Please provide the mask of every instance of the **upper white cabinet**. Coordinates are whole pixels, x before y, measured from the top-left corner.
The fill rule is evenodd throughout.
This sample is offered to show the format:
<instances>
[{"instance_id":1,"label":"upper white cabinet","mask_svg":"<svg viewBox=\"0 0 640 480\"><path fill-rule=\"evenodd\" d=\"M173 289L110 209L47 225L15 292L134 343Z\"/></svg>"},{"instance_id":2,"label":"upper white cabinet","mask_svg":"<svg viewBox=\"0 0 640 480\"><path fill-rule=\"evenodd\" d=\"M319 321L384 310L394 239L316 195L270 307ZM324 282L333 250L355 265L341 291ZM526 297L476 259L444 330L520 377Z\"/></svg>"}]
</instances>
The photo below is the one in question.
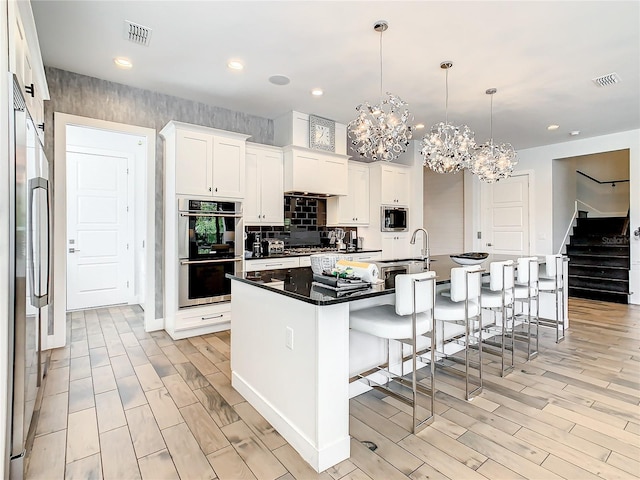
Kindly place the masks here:
<instances>
[{"instance_id":1,"label":"upper white cabinet","mask_svg":"<svg viewBox=\"0 0 640 480\"><path fill-rule=\"evenodd\" d=\"M348 157L344 155L334 154L291 145L283 148L284 154L284 192L304 192L331 195L346 195L348 191Z\"/></svg>"},{"instance_id":2,"label":"upper white cabinet","mask_svg":"<svg viewBox=\"0 0 640 480\"><path fill-rule=\"evenodd\" d=\"M408 206L410 201L410 186L409 169L403 166L387 164L374 164L371 168L376 170L376 179L379 179L380 197L380 203L384 205L397 205Z\"/></svg>"},{"instance_id":3,"label":"upper white cabinet","mask_svg":"<svg viewBox=\"0 0 640 480\"><path fill-rule=\"evenodd\" d=\"M44 143L44 100L49 100L49 92L38 42L36 29L30 2L12 0L7 3L9 37L9 64L11 72L15 75L22 91L27 108L37 128L37 134Z\"/></svg>"},{"instance_id":4,"label":"upper white cabinet","mask_svg":"<svg viewBox=\"0 0 640 480\"><path fill-rule=\"evenodd\" d=\"M247 135L177 122L170 122L160 133L167 141L167 163L173 162L175 168L167 168L167 172L175 172L175 193L179 195L204 196L225 199L243 199L245 192L245 147Z\"/></svg>"},{"instance_id":5,"label":"upper white cabinet","mask_svg":"<svg viewBox=\"0 0 640 480\"><path fill-rule=\"evenodd\" d=\"M284 198L283 175L283 154L281 148L248 143L246 147L246 176L243 215L245 225L257 225L261 224L278 225L284 225Z\"/></svg>"},{"instance_id":6,"label":"upper white cabinet","mask_svg":"<svg viewBox=\"0 0 640 480\"><path fill-rule=\"evenodd\" d=\"M369 166L360 162L348 162L348 194L344 196L331 197L327 199L327 221L329 225L341 225L346 226L369 225L369 220L370 197L369 194Z\"/></svg>"}]
</instances>

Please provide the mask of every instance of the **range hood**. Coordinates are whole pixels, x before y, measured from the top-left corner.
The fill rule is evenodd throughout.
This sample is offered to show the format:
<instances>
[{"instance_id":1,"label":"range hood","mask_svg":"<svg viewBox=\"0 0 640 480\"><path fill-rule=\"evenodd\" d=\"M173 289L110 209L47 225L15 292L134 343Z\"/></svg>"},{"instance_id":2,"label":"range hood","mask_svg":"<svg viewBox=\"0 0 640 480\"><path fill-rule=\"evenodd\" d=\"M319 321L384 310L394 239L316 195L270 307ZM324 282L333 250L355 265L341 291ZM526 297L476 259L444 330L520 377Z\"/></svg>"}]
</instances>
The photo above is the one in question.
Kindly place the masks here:
<instances>
[{"instance_id":1,"label":"range hood","mask_svg":"<svg viewBox=\"0 0 640 480\"><path fill-rule=\"evenodd\" d=\"M316 193L309 192L293 191L288 191L283 193L285 196L296 197L315 198L320 199L326 199L331 197L335 195L330 194Z\"/></svg>"},{"instance_id":2,"label":"range hood","mask_svg":"<svg viewBox=\"0 0 640 480\"><path fill-rule=\"evenodd\" d=\"M284 190L286 195L304 196L322 198L338 195L348 195L348 156L291 145L283 148L284 158Z\"/></svg>"}]
</instances>

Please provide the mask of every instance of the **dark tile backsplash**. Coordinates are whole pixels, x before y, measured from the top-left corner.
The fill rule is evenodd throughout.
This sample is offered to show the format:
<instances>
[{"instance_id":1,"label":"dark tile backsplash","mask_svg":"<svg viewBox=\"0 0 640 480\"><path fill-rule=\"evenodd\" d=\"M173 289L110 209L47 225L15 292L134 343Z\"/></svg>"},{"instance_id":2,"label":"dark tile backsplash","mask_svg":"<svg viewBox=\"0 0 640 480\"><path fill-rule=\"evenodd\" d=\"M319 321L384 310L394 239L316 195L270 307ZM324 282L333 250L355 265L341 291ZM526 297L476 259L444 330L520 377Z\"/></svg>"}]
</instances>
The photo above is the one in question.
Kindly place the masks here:
<instances>
[{"instance_id":1,"label":"dark tile backsplash","mask_svg":"<svg viewBox=\"0 0 640 480\"><path fill-rule=\"evenodd\" d=\"M337 227L326 227L326 199L295 196L284 196L284 226L252 226L244 227L248 237L245 242L245 248L250 251L257 233L261 239L272 238L282 239L287 247L302 246L329 246L329 232ZM346 231L345 242L347 241L351 230L357 231L356 227L341 227Z\"/></svg>"}]
</instances>

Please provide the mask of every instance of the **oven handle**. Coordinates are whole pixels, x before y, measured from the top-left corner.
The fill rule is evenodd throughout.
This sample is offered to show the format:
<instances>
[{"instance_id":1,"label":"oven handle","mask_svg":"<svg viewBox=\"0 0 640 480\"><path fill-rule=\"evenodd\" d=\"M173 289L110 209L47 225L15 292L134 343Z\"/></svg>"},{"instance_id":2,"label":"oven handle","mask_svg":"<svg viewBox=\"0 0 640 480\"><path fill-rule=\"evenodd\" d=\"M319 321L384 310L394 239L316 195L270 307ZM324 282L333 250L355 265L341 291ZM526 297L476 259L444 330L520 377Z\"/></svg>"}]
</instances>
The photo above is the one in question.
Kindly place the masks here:
<instances>
[{"instance_id":1,"label":"oven handle","mask_svg":"<svg viewBox=\"0 0 640 480\"><path fill-rule=\"evenodd\" d=\"M190 213L180 212L179 215L183 217L215 217L238 218L242 218L242 214L236 213L221 213L223 212L215 213Z\"/></svg>"},{"instance_id":2,"label":"oven handle","mask_svg":"<svg viewBox=\"0 0 640 480\"><path fill-rule=\"evenodd\" d=\"M180 260L180 265L200 264L215 263L219 263L232 262L241 261L243 257L233 257L235 258L218 259L196 260Z\"/></svg>"}]
</instances>

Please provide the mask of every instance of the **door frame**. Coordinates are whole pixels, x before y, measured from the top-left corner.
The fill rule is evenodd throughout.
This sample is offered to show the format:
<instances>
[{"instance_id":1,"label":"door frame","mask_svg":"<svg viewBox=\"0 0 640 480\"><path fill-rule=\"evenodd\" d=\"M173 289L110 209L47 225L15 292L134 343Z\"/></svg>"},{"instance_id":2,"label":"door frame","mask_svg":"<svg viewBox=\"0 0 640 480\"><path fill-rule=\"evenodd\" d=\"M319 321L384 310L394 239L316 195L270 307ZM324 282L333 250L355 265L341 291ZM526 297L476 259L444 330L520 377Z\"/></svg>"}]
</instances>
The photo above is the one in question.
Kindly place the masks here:
<instances>
[{"instance_id":1,"label":"door frame","mask_svg":"<svg viewBox=\"0 0 640 480\"><path fill-rule=\"evenodd\" d=\"M473 184L477 185L471 194L466 196L474 199L468 203L465 199L465 213L470 206L472 210L473 225L469 236L466 236L467 240L473 247L473 251L483 251L484 239L477 238L477 232L483 232L484 224L482 217L485 208L483 190L491 184L484 184L474 176ZM514 171L512 176L522 176L526 175L528 178L528 222L529 236L528 255L534 255L538 253L531 250L536 243L535 220L535 204L533 200L533 193L535 190L535 170L527 169ZM465 181L465 194L468 192Z\"/></svg>"},{"instance_id":2,"label":"door frame","mask_svg":"<svg viewBox=\"0 0 640 480\"><path fill-rule=\"evenodd\" d=\"M127 304L132 304L139 303L139 297L133 293L138 289L134 273L135 263L135 254L136 248L134 245L136 239L135 222L135 212L138 207L136 200L134 191L136 178L129 173L127 173L126 187L127 193L127 204L128 212L126 224L127 232L126 242L133 247L128 249L126 256L127 265L126 270L127 279L131 282L132 286L127 295ZM140 177L140 173L134 165L135 161L131 152L123 152L91 147L77 146L67 146L65 149L65 156L68 152L90 155L100 155L116 157L127 157L127 172L131 170ZM129 209L130 201L133 197L133 210ZM67 268L69 263L69 258L67 255ZM145 235L145 250L146 248L146 233Z\"/></svg>"},{"instance_id":3,"label":"door frame","mask_svg":"<svg viewBox=\"0 0 640 480\"><path fill-rule=\"evenodd\" d=\"M53 210L54 214L53 231L53 288L55 333L48 338L46 348L63 347L66 342L66 315L67 311L66 292L66 235L67 227L66 210L66 126L70 125L107 130L146 137L147 144L145 173L144 178L146 193L145 228L145 299L144 322L145 332L163 329L163 318L156 319L155 308L155 216L156 140L156 133L154 129L56 112L54 112L54 152L53 171L54 189Z\"/></svg>"}]
</instances>

